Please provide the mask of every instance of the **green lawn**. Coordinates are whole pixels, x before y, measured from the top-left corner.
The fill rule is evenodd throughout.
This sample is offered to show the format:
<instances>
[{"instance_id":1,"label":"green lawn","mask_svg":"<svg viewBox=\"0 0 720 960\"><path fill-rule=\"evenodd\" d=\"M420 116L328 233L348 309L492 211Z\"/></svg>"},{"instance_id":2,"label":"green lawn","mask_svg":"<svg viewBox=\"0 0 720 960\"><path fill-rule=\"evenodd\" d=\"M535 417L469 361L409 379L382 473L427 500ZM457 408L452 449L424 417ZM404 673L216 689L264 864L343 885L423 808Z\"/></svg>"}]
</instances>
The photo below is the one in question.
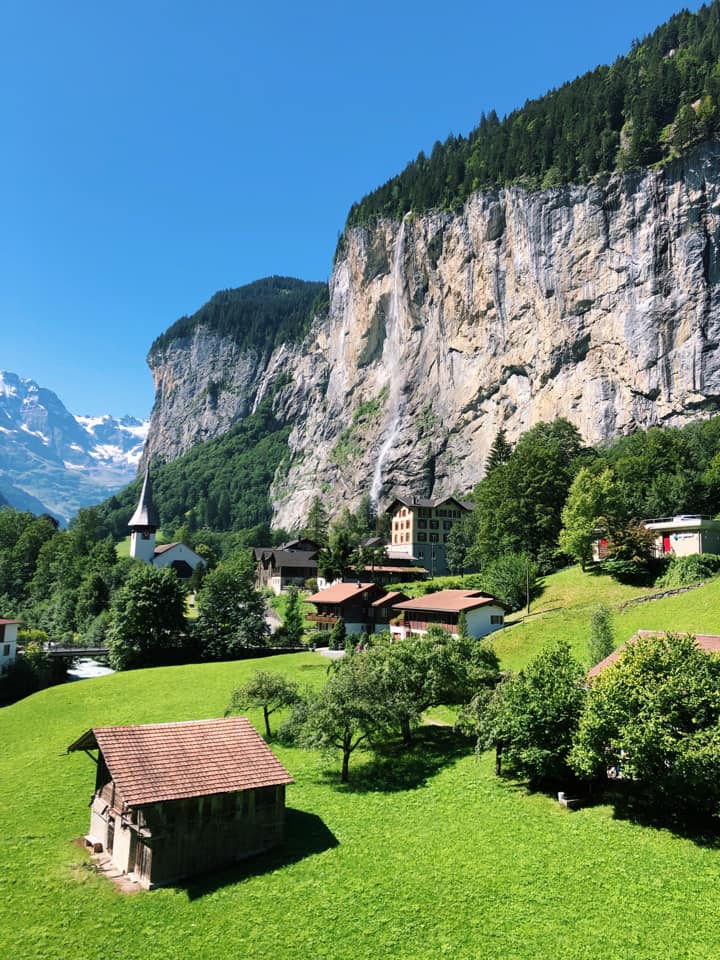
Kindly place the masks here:
<instances>
[{"instance_id":1,"label":"green lawn","mask_svg":"<svg viewBox=\"0 0 720 960\"><path fill-rule=\"evenodd\" d=\"M3 957L71 960L201 958L244 960L307 960L311 958L399 958L403 960L545 958L648 960L716 958L720 953L720 930L716 913L720 852L668 833L614 818L610 807L599 806L570 813L545 796L528 794L520 785L494 779L488 758L478 764L469 745L442 727L428 730L414 755L392 755L375 765L368 753L352 758L350 788L339 787L336 765L311 752L275 747L297 783L288 789L288 839L283 851L192 885L123 897L88 868L85 853L72 842L86 832L95 765L83 754L66 755L65 747L89 726L221 716L232 688L259 666L285 672L311 685L323 684L328 661L318 655L302 654L255 662L199 665L118 674L45 691L0 712L0 862L3 868L0 925Z\"/></svg>"},{"instance_id":2,"label":"green lawn","mask_svg":"<svg viewBox=\"0 0 720 960\"><path fill-rule=\"evenodd\" d=\"M637 629L668 630L684 632L720 633L720 578L715 578L702 587L674 597L635 604L622 609L622 605L632 598L659 592L660 588L642 589L620 584L608 576L582 572L579 567L570 567L545 579L545 588L541 596L531 604L531 612L528 617L524 609L508 618L508 626L492 638L504 668L520 669L546 641L553 639L568 640L579 660L585 664L587 657L587 641L592 608L601 603L607 604L613 612L616 638L618 645L628 639Z\"/></svg>"}]
</instances>

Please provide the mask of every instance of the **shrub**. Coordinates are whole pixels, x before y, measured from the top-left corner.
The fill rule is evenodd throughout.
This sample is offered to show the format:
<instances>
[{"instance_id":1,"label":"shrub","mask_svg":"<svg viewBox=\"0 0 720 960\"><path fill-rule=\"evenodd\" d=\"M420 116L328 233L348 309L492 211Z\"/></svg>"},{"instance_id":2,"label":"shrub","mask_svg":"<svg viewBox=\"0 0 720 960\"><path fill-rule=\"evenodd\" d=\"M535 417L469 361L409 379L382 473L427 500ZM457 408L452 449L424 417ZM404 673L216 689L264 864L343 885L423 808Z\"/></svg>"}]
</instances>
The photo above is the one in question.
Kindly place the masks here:
<instances>
[{"instance_id":1,"label":"shrub","mask_svg":"<svg viewBox=\"0 0 720 960\"><path fill-rule=\"evenodd\" d=\"M713 576L720 570L720 556L713 554L703 554L684 557L672 557L669 561L666 569L662 576L656 581L657 585L663 587L678 587L700 582Z\"/></svg>"}]
</instances>

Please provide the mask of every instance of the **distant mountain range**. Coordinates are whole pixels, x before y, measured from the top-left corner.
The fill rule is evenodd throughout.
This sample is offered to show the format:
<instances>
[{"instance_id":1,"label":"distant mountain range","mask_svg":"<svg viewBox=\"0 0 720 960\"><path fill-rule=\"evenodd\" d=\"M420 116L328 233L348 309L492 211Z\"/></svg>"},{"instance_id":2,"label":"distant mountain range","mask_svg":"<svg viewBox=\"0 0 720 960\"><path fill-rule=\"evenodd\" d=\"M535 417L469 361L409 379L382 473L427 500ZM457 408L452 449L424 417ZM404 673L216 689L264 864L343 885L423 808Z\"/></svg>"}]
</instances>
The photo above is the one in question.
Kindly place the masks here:
<instances>
[{"instance_id":1,"label":"distant mountain range","mask_svg":"<svg viewBox=\"0 0 720 960\"><path fill-rule=\"evenodd\" d=\"M4 500L18 509L50 513L63 523L67 523L81 507L97 503L123 487L135 477L149 423L132 417L115 418L109 415L94 417L72 415L56 394L31 380L0 370L0 506Z\"/></svg>"}]
</instances>

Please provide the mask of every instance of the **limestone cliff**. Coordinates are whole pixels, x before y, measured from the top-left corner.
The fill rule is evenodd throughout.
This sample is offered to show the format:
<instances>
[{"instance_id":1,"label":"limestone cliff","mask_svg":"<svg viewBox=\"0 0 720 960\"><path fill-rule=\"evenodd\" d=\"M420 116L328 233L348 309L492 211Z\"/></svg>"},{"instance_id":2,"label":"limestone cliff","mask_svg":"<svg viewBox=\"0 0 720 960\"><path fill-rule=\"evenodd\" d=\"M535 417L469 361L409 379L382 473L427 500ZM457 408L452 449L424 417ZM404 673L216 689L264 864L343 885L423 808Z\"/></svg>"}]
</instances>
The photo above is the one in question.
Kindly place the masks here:
<instances>
[{"instance_id":1,"label":"limestone cliff","mask_svg":"<svg viewBox=\"0 0 720 960\"><path fill-rule=\"evenodd\" d=\"M440 495L467 490L482 476L485 457L499 426L513 439L534 423L561 415L574 422L588 443L658 423L677 425L718 410L720 397L720 256L720 144L714 142L661 169L615 176L588 184L532 193L516 187L473 196L459 213L437 212L347 233L330 281L330 315L318 319L302 345L283 345L263 360L202 329L149 357L157 390L147 454L173 458L200 439L216 435L252 409L281 374L293 379L275 394L276 413L294 425L290 440L291 456L272 487L276 524L289 528L302 521L314 494L331 489L333 505L352 504L366 490L382 503L394 492Z\"/></svg>"}]
</instances>

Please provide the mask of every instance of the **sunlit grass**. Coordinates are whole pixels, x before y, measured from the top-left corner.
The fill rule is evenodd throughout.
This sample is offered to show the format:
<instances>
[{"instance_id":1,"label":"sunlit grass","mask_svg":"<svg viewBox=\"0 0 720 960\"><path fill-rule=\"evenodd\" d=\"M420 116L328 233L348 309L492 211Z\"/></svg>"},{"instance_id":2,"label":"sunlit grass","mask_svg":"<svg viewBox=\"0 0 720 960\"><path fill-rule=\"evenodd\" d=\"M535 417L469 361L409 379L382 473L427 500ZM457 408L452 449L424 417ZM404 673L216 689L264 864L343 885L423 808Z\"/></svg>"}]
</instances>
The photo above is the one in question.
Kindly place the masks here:
<instances>
[{"instance_id":1,"label":"sunlit grass","mask_svg":"<svg viewBox=\"0 0 720 960\"><path fill-rule=\"evenodd\" d=\"M469 742L459 741L445 728L427 730L409 758L396 749L377 763L362 750L352 757L350 787L339 787L336 763L313 753L272 745L297 782L288 791L291 830L285 852L189 886L124 897L87 868L86 854L71 841L86 832L95 765L83 754L66 755L64 748L89 726L221 717L232 689L257 668L277 670L316 687L325 681L327 662L318 655L302 654L241 663L209 664L125 673L50 689L0 712L0 832L2 956L12 958L106 960L189 958L305 960L310 957L421 960L481 958L619 958L633 960L716 958L720 953L716 906L720 852L664 832L616 819L607 805L569 813L547 796L528 794L521 785L495 780L489 758L478 764ZM306 836L291 826L319 818L327 843Z\"/></svg>"}]
</instances>

